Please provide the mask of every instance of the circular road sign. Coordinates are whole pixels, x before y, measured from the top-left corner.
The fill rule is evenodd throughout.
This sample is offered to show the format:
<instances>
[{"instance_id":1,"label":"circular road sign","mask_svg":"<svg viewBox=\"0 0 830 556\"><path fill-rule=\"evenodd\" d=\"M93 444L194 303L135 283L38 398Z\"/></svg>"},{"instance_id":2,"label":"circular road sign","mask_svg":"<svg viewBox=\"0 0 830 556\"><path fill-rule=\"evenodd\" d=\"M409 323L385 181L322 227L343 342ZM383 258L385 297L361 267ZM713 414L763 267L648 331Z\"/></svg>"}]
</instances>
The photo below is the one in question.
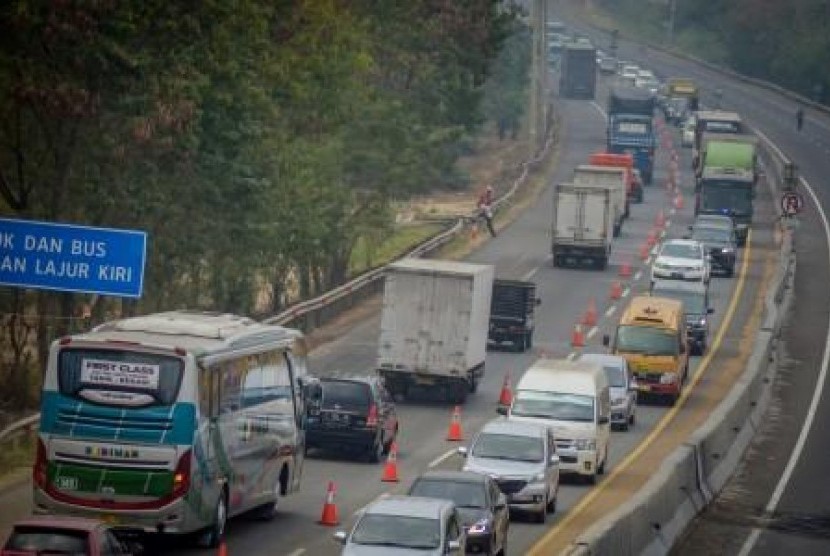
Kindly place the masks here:
<instances>
[{"instance_id":1,"label":"circular road sign","mask_svg":"<svg viewBox=\"0 0 830 556\"><path fill-rule=\"evenodd\" d=\"M801 194L794 192L785 192L782 196L780 202L782 213L786 216L793 216L799 214L802 210L804 206L804 199Z\"/></svg>"}]
</instances>

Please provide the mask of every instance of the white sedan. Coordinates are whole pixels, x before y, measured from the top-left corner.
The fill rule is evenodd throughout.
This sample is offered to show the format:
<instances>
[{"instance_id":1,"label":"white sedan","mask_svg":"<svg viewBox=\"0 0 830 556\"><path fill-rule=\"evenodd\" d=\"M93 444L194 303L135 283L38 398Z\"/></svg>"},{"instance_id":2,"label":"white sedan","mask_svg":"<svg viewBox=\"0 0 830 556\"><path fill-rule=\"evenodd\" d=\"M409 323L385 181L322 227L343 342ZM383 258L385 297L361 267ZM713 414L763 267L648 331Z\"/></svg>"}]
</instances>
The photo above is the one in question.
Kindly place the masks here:
<instances>
[{"instance_id":1,"label":"white sedan","mask_svg":"<svg viewBox=\"0 0 830 556\"><path fill-rule=\"evenodd\" d=\"M652 267L651 281L671 279L703 282L708 284L710 273L710 264L702 244L694 240L669 240L662 245Z\"/></svg>"},{"instance_id":2,"label":"white sedan","mask_svg":"<svg viewBox=\"0 0 830 556\"><path fill-rule=\"evenodd\" d=\"M696 125L694 117L688 117L684 122L682 127L681 138L681 145L684 147L691 147L694 145L695 135L695 125Z\"/></svg>"}]
</instances>

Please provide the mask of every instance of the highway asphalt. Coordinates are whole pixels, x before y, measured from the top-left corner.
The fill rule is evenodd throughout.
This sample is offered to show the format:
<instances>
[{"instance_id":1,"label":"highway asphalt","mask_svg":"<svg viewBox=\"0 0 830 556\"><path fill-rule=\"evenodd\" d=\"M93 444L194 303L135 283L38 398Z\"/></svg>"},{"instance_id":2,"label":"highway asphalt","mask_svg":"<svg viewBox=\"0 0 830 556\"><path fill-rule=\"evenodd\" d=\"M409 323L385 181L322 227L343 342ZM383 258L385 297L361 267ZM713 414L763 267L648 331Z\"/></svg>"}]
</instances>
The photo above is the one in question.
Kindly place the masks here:
<instances>
[{"instance_id":1,"label":"highway asphalt","mask_svg":"<svg viewBox=\"0 0 830 556\"><path fill-rule=\"evenodd\" d=\"M648 273L639 260L639 251L661 208L670 220L669 236L681 236L691 221L691 184L689 178L689 150L681 151L682 184L686 206L672 214L672 200L664 190L668 159L665 152L659 154L655 185L646 189L646 203L632 206L632 213L616 243L609 270L601 271L552 268L550 260L549 230L552 204L549 190L514 223L468 258L472 261L495 264L498 277L534 279L542 301L534 342L536 348L561 358L574 352L569 342L573 326L579 320L593 297L601 319L597 330L588 330L588 351L601 351L600 339L604 331L610 331L626 300L611 304L607 295L622 263L633 262L635 277L626 284L628 295L646 290ZM330 480L337 482L337 503L344 529L352 524L355 511L385 492L401 492L421 471L434 466L453 467L459 463L453 452L456 445L445 440L451 407L423 395L397 405L401 423L399 466L402 483L390 486L380 481L382 467L333 453L313 452L305 465L302 491L284 500L282 511L273 522L265 524L244 518L232 520L228 533L229 554L285 554L290 556L336 554L340 548L331 538L332 529L317 524L325 495L325 484ZM557 104L563 132L557 168L550 178L551 183L567 179L574 165L585 162L589 153L602 149L605 129L600 100L595 104L585 101L564 101ZM373 368L380 316L375 311L339 338L313 351L310 364L313 373L324 375L370 372ZM462 424L467 439L484 423L495 416L495 408L503 378L508 371L515 384L523 370L539 355L536 351L523 354L489 352L485 380L463 407ZM667 412L667 407L640 405L636 425L631 432L613 432L609 472L644 439ZM547 531L546 527L517 520L511 522L510 553L523 554ZM24 484L12 491L0 494L1 524L28 511L30 485ZM738 280L714 278L711 287L715 327L719 324ZM591 490L590 486L565 483L561 488L557 514L550 519L554 525ZM737 350L749 315L741 313L734 319L722 347L723 351ZM746 282L747 291L760 285L763 273L759 256L749 261ZM152 547L154 553L197 554L180 543L167 541ZM757 236L770 244L769 226Z\"/></svg>"},{"instance_id":2,"label":"highway asphalt","mask_svg":"<svg viewBox=\"0 0 830 556\"><path fill-rule=\"evenodd\" d=\"M735 475L709 510L704 512L672 554L685 556L719 554L777 555L781 554L830 555L830 491L827 487L827 467L830 462L830 439L824 427L830 419L830 401L827 395L814 397L814 393L826 390L825 382L830 297L827 229L819 210L806 188L799 188L807 200L806 210L799 220L796 234L797 264L793 304L778 346L779 368L774 380L773 397L764 420ZM796 130L794 117L799 103L776 92L708 70L696 64L622 40L620 54L654 69L664 76L690 76L703 85L703 101L711 106L716 103L716 90L721 90L721 107L739 112L743 118L777 145L799 168L800 174L811 186L822 209L830 210L830 190L826 181L830 172L830 115L808 108L802 132ZM812 418L812 427L804 429L804 422Z\"/></svg>"}]
</instances>

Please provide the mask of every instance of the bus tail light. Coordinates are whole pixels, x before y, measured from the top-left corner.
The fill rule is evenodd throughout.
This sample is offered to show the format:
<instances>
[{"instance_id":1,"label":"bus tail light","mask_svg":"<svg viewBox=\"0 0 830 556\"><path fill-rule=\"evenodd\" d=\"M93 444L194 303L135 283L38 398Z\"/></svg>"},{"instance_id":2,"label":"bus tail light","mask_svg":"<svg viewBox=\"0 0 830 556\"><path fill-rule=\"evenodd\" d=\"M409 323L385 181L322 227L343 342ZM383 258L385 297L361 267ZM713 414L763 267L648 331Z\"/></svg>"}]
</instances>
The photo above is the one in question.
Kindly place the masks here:
<instances>
[{"instance_id":1,"label":"bus tail light","mask_svg":"<svg viewBox=\"0 0 830 556\"><path fill-rule=\"evenodd\" d=\"M33 468L33 483L39 488L43 489L46 487L47 479L47 461L46 448L41 438L38 438L37 443L36 456Z\"/></svg>"},{"instance_id":2,"label":"bus tail light","mask_svg":"<svg viewBox=\"0 0 830 556\"><path fill-rule=\"evenodd\" d=\"M192 450L189 449L183 453L178 462L174 472L172 495L175 498L182 496L188 492L191 478L191 470Z\"/></svg>"}]
</instances>

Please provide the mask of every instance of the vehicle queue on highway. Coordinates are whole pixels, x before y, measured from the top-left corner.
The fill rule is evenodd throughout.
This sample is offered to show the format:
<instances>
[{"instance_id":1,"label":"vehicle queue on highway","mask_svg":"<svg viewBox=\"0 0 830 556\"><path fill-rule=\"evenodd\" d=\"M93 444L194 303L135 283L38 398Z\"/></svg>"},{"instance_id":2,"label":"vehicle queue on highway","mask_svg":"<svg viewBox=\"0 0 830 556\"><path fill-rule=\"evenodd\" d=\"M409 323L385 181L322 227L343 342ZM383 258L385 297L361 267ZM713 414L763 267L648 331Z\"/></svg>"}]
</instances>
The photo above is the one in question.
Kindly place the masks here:
<instances>
[{"instance_id":1,"label":"vehicle queue on highway","mask_svg":"<svg viewBox=\"0 0 830 556\"><path fill-rule=\"evenodd\" d=\"M34 472L37 513L81 516L107 522L115 532L193 533L203 547L221 546L229 517L253 511L272 519L278 498L300 487L302 459L314 450L361 451L371 463L397 458L398 417L395 406L416 389L437 390L452 404L463 404L484 375L485 350L510 348L520 352L532 347L534 312L556 308L556 300L538 300L533 282L500 280L489 265L413 259L391 265L386 278L377 373L317 380L306 370L304 337L297 331L259 324L241 317L172 312L105 324L88 334L55 342L44 388L43 419ZM733 276L738 247L748 237L757 172L753 141L735 113L696 110L697 85L687 79L670 79L654 94L652 75L631 63L617 63L622 78L637 71L633 84L611 85L607 143L574 171L570 182L555 184L551 240L553 265L604 270L633 205L649 194L662 119L694 130L695 221L683 238L650 237L646 252L656 251L650 279L650 294L631 298L612 335L603 338L607 353L581 355L576 362L543 356L522 373L515 388L505 380L506 396L498 417L487 423L459 453L465 458L462 471L425 473L413 482L407 496L380 498L361 511L352 530L337 533L345 554L394 554L396 549L437 553L506 553L510 518L527 512L542 524L556 509L560 479L570 475L592 485L606 471L612 426L624 431L636 425L636 406L643 401L677 402L689 371L689 357L707 350L710 313L708 286L715 271ZM98 542L49 522L41 534L35 521L16 526L3 551L15 554ZM86 523L65 522L81 531L92 531L114 545L106 553L127 553L135 547L115 546L112 536ZM591 323L589 314L574 330L573 346L584 347L580 327ZM653 214L657 227L664 227L666 214ZM656 121L651 114L660 108L666 116ZM676 187L676 168L667 185Z\"/></svg>"}]
</instances>

